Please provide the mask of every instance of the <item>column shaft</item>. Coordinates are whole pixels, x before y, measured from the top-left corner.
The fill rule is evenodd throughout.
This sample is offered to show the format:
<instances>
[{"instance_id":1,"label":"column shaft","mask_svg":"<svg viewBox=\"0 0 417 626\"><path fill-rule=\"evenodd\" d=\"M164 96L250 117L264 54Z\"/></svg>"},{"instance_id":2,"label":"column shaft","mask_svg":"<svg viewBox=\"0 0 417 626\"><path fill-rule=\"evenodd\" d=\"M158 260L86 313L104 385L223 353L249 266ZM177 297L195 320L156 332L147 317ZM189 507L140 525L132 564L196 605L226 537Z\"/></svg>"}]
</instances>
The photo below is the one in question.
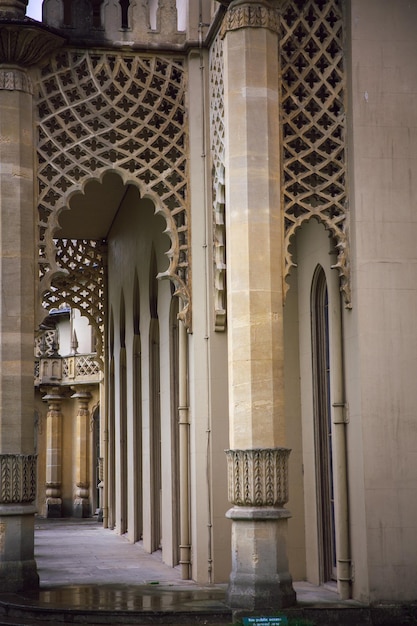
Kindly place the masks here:
<instances>
[{"instance_id":1,"label":"column shaft","mask_svg":"<svg viewBox=\"0 0 417 626\"><path fill-rule=\"evenodd\" d=\"M285 440L283 413L283 335L281 253L282 239L282 218L280 208L280 187L277 37L275 33L263 28L252 29L246 28L227 33L225 40L225 76L227 145L226 154L226 200L228 315L230 323L228 327L230 389L230 443L232 448L267 447L281 443Z\"/></svg>"},{"instance_id":2,"label":"column shaft","mask_svg":"<svg viewBox=\"0 0 417 626\"><path fill-rule=\"evenodd\" d=\"M62 514L61 484L62 480L62 424L63 416L61 410L61 404L62 398L59 394L59 389L56 387L52 389L50 394L46 395L43 399L48 402L48 411L46 421L46 516L49 518L59 518Z\"/></svg>"},{"instance_id":3,"label":"column shaft","mask_svg":"<svg viewBox=\"0 0 417 626\"><path fill-rule=\"evenodd\" d=\"M289 513L284 507L287 500L287 466L288 452L285 447L282 261L283 219L281 212L278 41L278 17L274 2L263 0L233 0L225 17L224 36L226 163L227 300L228 320L230 446L228 453L229 483L229 500L234 506L226 515L232 519L232 569L228 592L229 605L236 610L269 612L293 604L295 600L286 554L286 530Z\"/></svg>"},{"instance_id":4,"label":"column shaft","mask_svg":"<svg viewBox=\"0 0 417 626\"><path fill-rule=\"evenodd\" d=\"M75 497L73 507L73 513L75 517L85 518L91 514L90 508L89 489L90 485L89 476L89 447L90 425L90 412L88 406L91 395L88 391L80 392L72 395L72 398L77 398L79 403L76 419L76 436L75 443L76 449L75 460L76 474Z\"/></svg>"},{"instance_id":5,"label":"column shaft","mask_svg":"<svg viewBox=\"0 0 417 626\"><path fill-rule=\"evenodd\" d=\"M36 588L39 583L34 556L34 508L32 504L35 494L34 424L33 349L34 307L34 255L32 101L30 82L25 71L0 65L0 282L2 295L0 305L0 452L2 490L0 501L0 583L3 591L17 591L24 588ZM29 490L22 479L27 470L32 477ZM5 467L9 462L11 471L6 472Z\"/></svg>"}]
</instances>

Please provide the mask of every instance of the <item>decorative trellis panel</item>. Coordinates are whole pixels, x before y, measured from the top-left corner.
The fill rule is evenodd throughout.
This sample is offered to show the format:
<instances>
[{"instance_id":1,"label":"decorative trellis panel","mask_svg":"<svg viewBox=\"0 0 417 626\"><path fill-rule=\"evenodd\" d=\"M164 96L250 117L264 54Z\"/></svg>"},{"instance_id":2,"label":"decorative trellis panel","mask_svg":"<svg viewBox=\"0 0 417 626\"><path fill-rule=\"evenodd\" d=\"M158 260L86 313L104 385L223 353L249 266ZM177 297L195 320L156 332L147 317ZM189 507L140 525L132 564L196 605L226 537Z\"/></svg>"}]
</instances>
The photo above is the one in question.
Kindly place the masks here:
<instances>
[{"instance_id":1,"label":"decorative trellis panel","mask_svg":"<svg viewBox=\"0 0 417 626\"><path fill-rule=\"evenodd\" d=\"M214 260L215 319L215 327L217 331L225 330L226 324L226 266L225 225L225 170L224 161L225 157L224 100L222 39L218 35L210 51L210 119L212 167L213 202Z\"/></svg>"},{"instance_id":2,"label":"decorative trellis panel","mask_svg":"<svg viewBox=\"0 0 417 626\"><path fill-rule=\"evenodd\" d=\"M102 355L102 337L104 328L105 276L105 262L106 244L102 241L90 240L54 239L57 265L61 268L61 272L55 274L52 287L43 293L43 307L49 310L57 309L61 306L71 304L72 308L77 308L88 320L93 327L97 329L97 352L100 359Z\"/></svg>"},{"instance_id":3,"label":"decorative trellis panel","mask_svg":"<svg viewBox=\"0 0 417 626\"><path fill-rule=\"evenodd\" d=\"M296 230L302 223L314 217L320 220L333 235L338 254L337 263L345 304L350 307L350 275L348 245L348 223L346 181L346 147L345 80L343 47L344 41L342 0L292 0L285 8L281 17L280 52L281 74L281 106L283 146L283 199L285 215L285 275L288 275L293 262L290 250L290 241Z\"/></svg>"},{"instance_id":4,"label":"decorative trellis panel","mask_svg":"<svg viewBox=\"0 0 417 626\"><path fill-rule=\"evenodd\" d=\"M60 211L68 209L69 197L77 191L82 192L86 183L93 178L100 180L106 171L118 172L125 184L137 184L142 195L153 199L157 212L163 213L167 222L167 233L171 237L170 264L164 275L172 279L183 302L182 317L190 324L189 231L187 152L187 136L184 99L186 83L183 59L139 54L106 53L81 50L64 50L57 53L43 69L38 86L38 158L39 260L40 293L44 303L52 307L64 302L81 309L98 329L103 321L101 292L104 288L103 243L83 240L66 241L54 239Z\"/></svg>"},{"instance_id":5,"label":"decorative trellis panel","mask_svg":"<svg viewBox=\"0 0 417 626\"><path fill-rule=\"evenodd\" d=\"M345 72L344 61L343 0L290 0L284 4L279 17L280 31L279 35L281 118L277 121L282 127L282 209L284 213L284 277L287 278L294 263L291 252L291 239L302 224L314 217L323 223L333 236L337 250L337 267L340 278L340 286L347 307L351 306L346 159ZM210 52L210 98L211 152L213 168L215 276L216 320L220 318L218 312L226 307L225 211L224 174L225 163L224 144L224 101L222 41L216 38ZM224 315L222 321L224 328L226 323ZM289 285L284 281L284 291Z\"/></svg>"}]
</instances>

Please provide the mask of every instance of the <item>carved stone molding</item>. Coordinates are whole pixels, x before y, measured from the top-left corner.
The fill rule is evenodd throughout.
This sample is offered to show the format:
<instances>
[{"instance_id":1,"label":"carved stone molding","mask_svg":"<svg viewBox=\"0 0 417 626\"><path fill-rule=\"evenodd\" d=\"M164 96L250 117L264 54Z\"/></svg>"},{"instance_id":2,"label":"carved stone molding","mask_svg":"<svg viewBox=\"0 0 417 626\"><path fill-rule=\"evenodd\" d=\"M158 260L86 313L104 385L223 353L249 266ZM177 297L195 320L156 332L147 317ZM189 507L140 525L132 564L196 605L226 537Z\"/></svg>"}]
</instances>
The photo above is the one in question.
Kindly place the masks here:
<instances>
[{"instance_id":1,"label":"carved stone molding","mask_svg":"<svg viewBox=\"0 0 417 626\"><path fill-rule=\"evenodd\" d=\"M36 455L6 454L0 455L0 474L1 478L0 485L0 504L32 503L36 496Z\"/></svg>"},{"instance_id":2,"label":"carved stone molding","mask_svg":"<svg viewBox=\"0 0 417 626\"><path fill-rule=\"evenodd\" d=\"M40 27L35 27L27 24L23 21L19 23L11 23L4 20L0 18L0 64L13 64L28 67L38 64L43 58L62 45L64 39L58 35Z\"/></svg>"},{"instance_id":3,"label":"carved stone molding","mask_svg":"<svg viewBox=\"0 0 417 626\"><path fill-rule=\"evenodd\" d=\"M0 90L13 91L20 91L32 94L33 90L32 85L30 79L25 72L20 70L16 68L9 68L5 69L0 69Z\"/></svg>"},{"instance_id":4,"label":"carved stone molding","mask_svg":"<svg viewBox=\"0 0 417 626\"><path fill-rule=\"evenodd\" d=\"M239 506L259 507L266 506L283 507L288 500L288 461L290 450L285 448L274 448L270 449L232 450L226 450L228 469L228 498L230 503Z\"/></svg>"},{"instance_id":5,"label":"carved stone molding","mask_svg":"<svg viewBox=\"0 0 417 626\"><path fill-rule=\"evenodd\" d=\"M260 1L252 1L248 0L238 4L232 4L229 8L226 14L222 25L221 36L224 37L226 32L243 28L265 28L277 33L279 32L279 17L278 10Z\"/></svg>"}]
</instances>

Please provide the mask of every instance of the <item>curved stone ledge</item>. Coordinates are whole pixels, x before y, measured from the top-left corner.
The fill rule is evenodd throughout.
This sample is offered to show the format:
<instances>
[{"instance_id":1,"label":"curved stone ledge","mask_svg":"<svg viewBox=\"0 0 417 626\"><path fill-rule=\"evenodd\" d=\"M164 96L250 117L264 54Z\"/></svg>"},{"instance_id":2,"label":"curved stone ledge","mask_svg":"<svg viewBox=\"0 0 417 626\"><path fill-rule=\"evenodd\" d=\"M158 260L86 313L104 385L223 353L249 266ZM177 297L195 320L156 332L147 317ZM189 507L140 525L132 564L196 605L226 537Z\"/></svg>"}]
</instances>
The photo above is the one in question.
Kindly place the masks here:
<instances>
[{"instance_id":1,"label":"curved stone ledge","mask_svg":"<svg viewBox=\"0 0 417 626\"><path fill-rule=\"evenodd\" d=\"M252 520L261 521L266 521L291 518L291 514L289 510L284 508L268 507L258 508L260 507L247 507L237 506L230 509L226 512L226 517L235 521L243 520L244 521Z\"/></svg>"},{"instance_id":2,"label":"curved stone ledge","mask_svg":"<svg viewBox=\"0 0 417 626\"><path fill-rule=\"evenodd\" d=\"M28 67L35 65L41 61L42 59L64 43L64 38L41 27L33 26L24 21L11 22L0 18L0 63L17 65Z\"/></svg>"}]
</instances>

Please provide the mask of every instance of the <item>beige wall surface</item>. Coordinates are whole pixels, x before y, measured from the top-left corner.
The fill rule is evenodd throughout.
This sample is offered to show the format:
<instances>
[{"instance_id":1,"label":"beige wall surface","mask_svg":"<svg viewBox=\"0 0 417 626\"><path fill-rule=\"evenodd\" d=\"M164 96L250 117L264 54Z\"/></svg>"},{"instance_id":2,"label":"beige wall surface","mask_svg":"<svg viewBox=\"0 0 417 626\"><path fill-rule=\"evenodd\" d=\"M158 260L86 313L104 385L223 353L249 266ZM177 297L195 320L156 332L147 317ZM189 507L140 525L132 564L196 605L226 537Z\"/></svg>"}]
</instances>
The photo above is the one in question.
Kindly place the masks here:
<instances>
[{"instance_id":1,"label":"beige wall surface","mask_svg":"<svg viewBox=\"0 0 417 626\"><path fill-rule=\"evenodd\" d=\"M206 248L201 247L202 238L196 246L196 258L193 267L197 277L193 311L194 319L193 332L189 337L189 354L190 454L192 553L192 578L206 583L210 576L209 568L217 581L224 580L229 571L229 533L223 530L230 523L223 517L227 507L225 499L226 490L225 449L227 445L227 402L220 400L225 397L225 378L221 376L221 363L226 368L225 346L226 340L224 336L213 339L216 349L207 346L207 324L212 327L205 308L206 275L207 269ZM114 320L114 340L116 396L116 442L118 437L117 412L119 393L118 377L120 336L120 300L123 292L126 316L126 340L128 371L132 355L134 295L134 278L137 273L140 293L140 324L142 353L143 539L145 549L152 551L150 531L152 525L151 446L149 355L148 335L150 318L149 301L151 248L155 250L158 273L166 270L168 264L167 253L171 244L165 232L166 222L162 215L156 215L152 201L140 199L138 193L131 188L121 206L109 236L109 310ZM171 290L169 280L157 280L160 337L162 490L162 552L164 562L174 566L178 542L175 533L175 478L172 471L174 445L172 438L171 420L177 423L178 415L170 412L174 410L169 395L169 384L171 368L168 331ZM121 487L120 459L116 444L116 531L120 528L121 503L119 494ZM134 499L131 467L135 457L139 458L140 452L129 446L128 480L129 508ZM128 442L134 438L132 419L132 382L128 377ZM206 228L204 214L199 203L200 218L196 220L196 241ZM209 384L210 375L207 369L217 372ZM210 519L216 521L212 531L209 525ZM219 427L213 426L213 421L219 421Z\"/></svg>"},{"instance_id":2,"label":"beige wall surface","mask_svg":"<svg viewBox=\"0 0 417 626\"><path fill-rule=\"evenodd\" d=\"M354 548L355 582L356 595L371 600L410 600L415 598L417 551L417 422L415 412L417 393L415 374L417 370L417 267L416 250L417 228L417 36L417 3L404 0L351 0L351 78L350 82L351 108L349 112L350 134L350 198L352 217L353 311L345 318L346 337L347 383L351 430L362 427L364 474L351 476L350 492L364 488L365 511L351 509L352 525L365 523L366 535ZM361 455L362 451L353 437L350 442L351 466L355 466L355 450ZM370 576L366 579L364 548Z\"/></svg>"}]
</instances>

